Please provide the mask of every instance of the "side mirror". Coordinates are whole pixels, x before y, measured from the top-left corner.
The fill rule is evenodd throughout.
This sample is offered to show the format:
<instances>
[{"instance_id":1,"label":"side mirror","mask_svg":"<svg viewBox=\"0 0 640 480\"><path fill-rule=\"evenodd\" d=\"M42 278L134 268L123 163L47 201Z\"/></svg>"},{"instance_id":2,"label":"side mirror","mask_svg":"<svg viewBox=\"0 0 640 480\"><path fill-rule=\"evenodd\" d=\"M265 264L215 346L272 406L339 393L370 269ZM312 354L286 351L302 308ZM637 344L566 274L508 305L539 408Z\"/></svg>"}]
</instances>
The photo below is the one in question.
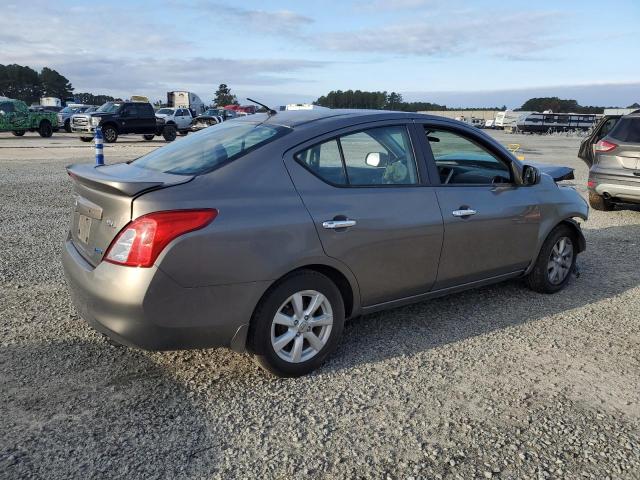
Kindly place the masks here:
<instances>
[{"instance_id":1,"label":"side mirror","mask_svg":"<svg viewBox=\"0 0 640 480\"><path fill-rule=\"evenodd\" d=\"M539 183L540 179L540 171L536 167L529 165L524 165L522 172L522 179L523 185L534 185Z\"/></svg>"},{"instance_id":2,"label":"side mirror","mask_svg":"<svg viewBox=\"0 0 640 480\"><path fill-rule=\"evenodd\" d=\"M379 152L371 152L366 155L365 162L368 166L376 167L380 166L381 160L381 156Z\"/></svg>"}]
</instances>

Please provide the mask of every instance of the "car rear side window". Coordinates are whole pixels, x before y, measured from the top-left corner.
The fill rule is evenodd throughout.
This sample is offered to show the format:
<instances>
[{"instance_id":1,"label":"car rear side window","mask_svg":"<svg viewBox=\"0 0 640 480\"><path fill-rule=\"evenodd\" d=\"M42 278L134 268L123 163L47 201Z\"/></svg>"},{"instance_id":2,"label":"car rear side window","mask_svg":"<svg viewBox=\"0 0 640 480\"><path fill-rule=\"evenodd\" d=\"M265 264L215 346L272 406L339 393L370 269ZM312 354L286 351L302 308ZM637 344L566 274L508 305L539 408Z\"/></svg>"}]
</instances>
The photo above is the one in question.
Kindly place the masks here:
<instances>
[{"instance_id":1,"label":"car rear side window","mask_svg":"<svg viewBox=\"0 0 640 480\"><path fill-rule=\"evenodd\" d=\"M313 173L327 183L340 186L364 186L407 185L418 184L418 178L416 164L407 130L404 126L389 126L369 129L345 135L311 147L297 154L295 158Z\"/></svg>"},{"instance_id":2,"label":"car rear side window","mask_svg":"<svg viewBox=\"0 0 640 480\"><path fill-rule=\"evenodd\" d=\"M622 118L611 132L609 136L622 142L636 143L640 143L640 117L635 117L631 118Z\"/></svg>"},{"instance_id":3,"label":"car rear side window","mask_svg":"<svg viewBox=\"0 0 640 480\"><path fill-rule=\"evenodd\" d=\"M213 126L156 150L132 162L133 166L161 172L188 175L197 175L205 173L242 156L273 141L289 132L286 127L244 122L230 122Z\"/></svg>"}]
</instances>

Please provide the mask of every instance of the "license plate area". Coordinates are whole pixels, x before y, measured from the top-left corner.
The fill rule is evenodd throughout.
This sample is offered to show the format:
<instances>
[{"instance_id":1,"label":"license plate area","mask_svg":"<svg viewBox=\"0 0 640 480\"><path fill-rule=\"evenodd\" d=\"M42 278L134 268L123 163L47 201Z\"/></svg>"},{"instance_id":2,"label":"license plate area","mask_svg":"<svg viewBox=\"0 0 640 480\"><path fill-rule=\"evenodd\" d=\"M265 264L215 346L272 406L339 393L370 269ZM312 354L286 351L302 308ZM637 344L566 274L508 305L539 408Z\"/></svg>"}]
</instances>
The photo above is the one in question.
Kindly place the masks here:
<instances>
[{"instance_id":1,"label":"license plate area","mask_svg":"<svg viewBox=\"0 0 640 480\"><path fill-rule=\"evenodd\" d=\"M79 240L85 244L89 243L88 242L91 228L92 219L90 217L80 214L79 216L77 230L77 236Z\"/></svg>"}]
</instances>

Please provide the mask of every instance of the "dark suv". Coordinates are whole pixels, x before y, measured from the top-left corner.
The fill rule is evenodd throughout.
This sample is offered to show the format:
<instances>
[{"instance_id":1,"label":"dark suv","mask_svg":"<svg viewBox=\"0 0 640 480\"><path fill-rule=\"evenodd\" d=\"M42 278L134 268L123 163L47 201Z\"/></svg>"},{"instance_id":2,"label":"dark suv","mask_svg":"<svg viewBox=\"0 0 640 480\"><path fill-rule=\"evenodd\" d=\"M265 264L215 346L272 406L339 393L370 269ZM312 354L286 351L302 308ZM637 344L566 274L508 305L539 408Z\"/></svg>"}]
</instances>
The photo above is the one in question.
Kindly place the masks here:
<instances>
[{"instance_id":1,"label":"dark suv","mask_svg":"<svg viewBox=\"0 0 640 480\"><path fill-rule=\"evenodd\" d=\"M142 134L145 140L151 140L157 135L162 135L166 141L173 141L176 137L176 129L174 125L166 125L163 119L156 118L154 110L150 103L116 101L105 103L94 112L82 115L74 115L71 127L72 132L80 133L82 141L88 142L92 140L97 126L101 127L105 143L115 143L120 134Z\"/></svg>"}]
</instances>

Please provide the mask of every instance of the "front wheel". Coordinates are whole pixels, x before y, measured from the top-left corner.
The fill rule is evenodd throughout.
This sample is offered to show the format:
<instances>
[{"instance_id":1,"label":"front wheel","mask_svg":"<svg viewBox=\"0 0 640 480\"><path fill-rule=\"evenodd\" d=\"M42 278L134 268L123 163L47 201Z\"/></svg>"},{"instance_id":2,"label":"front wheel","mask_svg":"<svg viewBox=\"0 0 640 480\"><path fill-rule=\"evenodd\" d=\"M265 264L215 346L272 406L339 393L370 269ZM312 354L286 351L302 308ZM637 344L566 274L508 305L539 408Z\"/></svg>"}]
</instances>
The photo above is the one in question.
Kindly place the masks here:
<instances>
[{"instance_id":1,"label":"front wheel","mask_svg":"<svg viewBox=\"0 0 640 480\"><path fill-rule=\"evenodd\" d=\"M165 141L170 142L175 140L177 135L177 133L176 128L172 125L168 125L163 128L163 130L162 134Z\"/></svg>"},{"instance_id":2,"label":"front wheel","mask_svg":"<svg viewBox=\"0 0 640 480\"><path fill-rule=\"evenodd\" d=\"M107 126L102 128L103 137L105 142L108 143L112 143L116 142L118 137L118 133L115 127L111 126Z\"/></svg>"},{"instance_id":3,"label":"front wheel","mask_svg":"<svg viewBox=\"0 0 640 480\"><path fill-rule=\"evenodd\" d=\"M40 123L39 127L38 132L40 136L44 138L48 138L52 136L53 134L53 128L50 122L45 120L44 120Z\"/></svg>"},{"instance_id":4,"label":"front wheel","mask_svg":"<svg viewBox=\"0 0 640 480\"><path fill-rule=\"evenodd\" d=\"M12 131L12 134L15 136L20 137L25 135L26 131L22 130L20 131Z\"/></svg>"},{"instance_id":5,"label":"front wheel","mask_svg":"<svg viewBox=\"0 0 640 480\"><path fill-rule=\"evenodd\" d=\"M543 244L533 269L526 278L529 288L540 293L555 293L561 290L566 286L575 267L577 253L577 242L573 231L567 225L558 225L551 232Z\"/></svg>"},{"instance_id":6,"label":"front wheel","mask_svg":"<svg viewBox=\"0 0 640 480\"><path fill-rule=\"evenodd\" d=\"M304 375L318 368L335 349L342 333L345 315L343 300L339 290L329 278L314 271L302 270L288 275L264 296L253 315L249 335L249 349L256 354L255 358L259 365L273 374L282 377L294 377Z\"/></svg>"}]
</instances>

